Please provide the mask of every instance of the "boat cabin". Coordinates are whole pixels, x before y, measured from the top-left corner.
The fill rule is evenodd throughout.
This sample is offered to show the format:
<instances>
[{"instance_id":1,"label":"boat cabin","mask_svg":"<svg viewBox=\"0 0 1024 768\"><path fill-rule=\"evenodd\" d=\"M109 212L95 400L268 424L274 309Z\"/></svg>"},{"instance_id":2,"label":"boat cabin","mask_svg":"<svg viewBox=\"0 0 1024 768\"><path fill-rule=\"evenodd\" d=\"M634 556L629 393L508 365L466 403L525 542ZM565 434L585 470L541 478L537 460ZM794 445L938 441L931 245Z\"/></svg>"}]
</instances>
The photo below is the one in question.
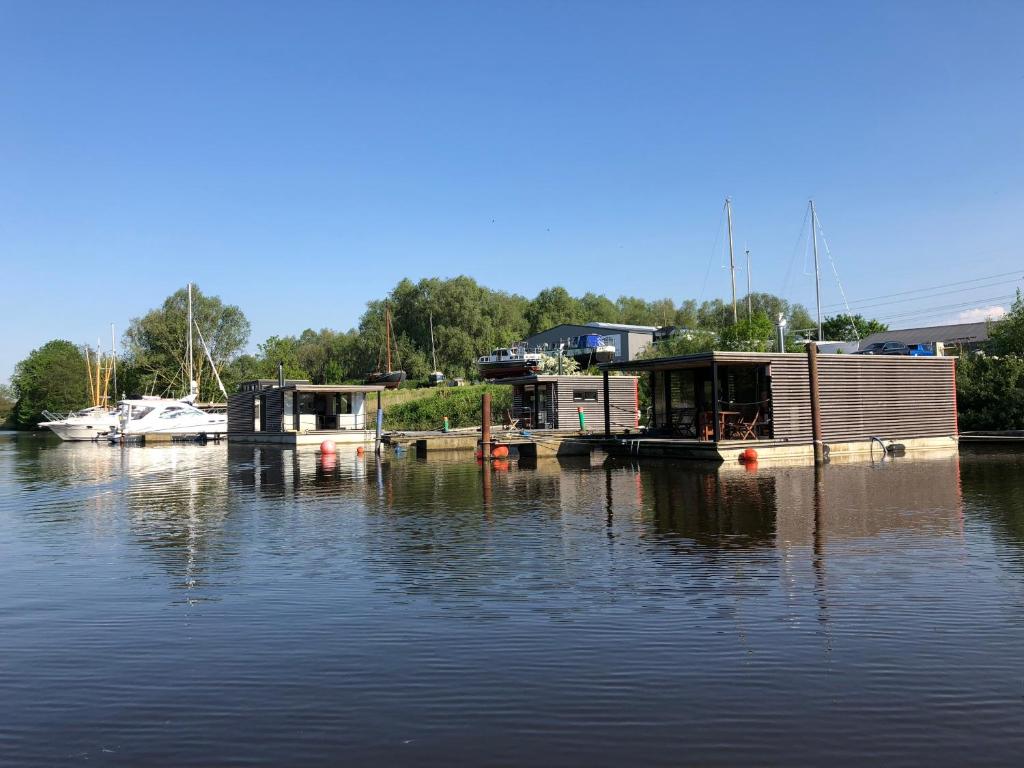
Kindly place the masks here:
<instances>
[{"instance_id":1,"label":"boat cabin","mask_svg":"<svg viewBox=\"0 0 1024 768\"><path fill-rule=\"evenodd\" d=\"M811 445L812 439L810 390L807 355L799 353L710 352L697 354L640 360L601 365L604 374L625 370L642 374L645 393L644 437L663 444L668 441L714 445L783 443ZM929 441L955 444L957 429L954 366L953 358L819 354L817 360L823 440L835 444L867 443L878 437L885 441ZM604 429L609 436L617 432L613 421Z\"/></svg>"},{"instance_id":2,"label":"boat cabin","mask_svg":"<svg viewBox=\"0 0 1024 768\"><path fill-rule=\"evenodd\" d=\"M610 376L607 391L603 386L602 377L587 375L533 375L501 380L494 383L513 386L513 406L510 413L503 415L506 420L523 429L566 431L580 431L580 410L583 414L585 431L601 432L604 428L605 402L609 403L612 429L618 432L636 432L638 428L638 379L634 376Z\"/></svg>"},{"instance_id":3,"label":"boat cabin","mask_svg":"<svg viewBox=\"0 0 1024 768\"><path fill-rule=\"evenodd\" d=\"M229 397L228 414L228 439L240 442L265 442L291 444L317 444L326 439L342 442L366 442L374 439L380 392L386 388L382 385L315 385L305 381L284 381L265 380L245 382L239 388L239 392ZM375 393L378 397L376 407L367 408L367 396Z\"/></svg>"}]
</instances>

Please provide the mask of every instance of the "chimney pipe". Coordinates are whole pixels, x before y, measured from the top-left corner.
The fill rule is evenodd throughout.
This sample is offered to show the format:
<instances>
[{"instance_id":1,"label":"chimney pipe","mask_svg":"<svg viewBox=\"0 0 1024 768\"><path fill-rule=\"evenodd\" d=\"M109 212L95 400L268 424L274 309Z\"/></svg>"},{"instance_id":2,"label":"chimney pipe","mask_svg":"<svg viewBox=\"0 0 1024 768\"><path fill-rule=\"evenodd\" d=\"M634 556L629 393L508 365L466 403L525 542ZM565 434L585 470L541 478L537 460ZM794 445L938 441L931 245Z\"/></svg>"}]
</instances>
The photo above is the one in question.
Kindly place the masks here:
<instances>
[{"instance_id":1,"label":"chimney pipe","mask_svg":"<svg viewBox=\"0 0 1024 768\"><path fill-rule=\"evenodd\" d=\"M285 384L283 361L279 361L278 368L278 384L279 388L283 388Z\"/></svg>"}]
</instances>

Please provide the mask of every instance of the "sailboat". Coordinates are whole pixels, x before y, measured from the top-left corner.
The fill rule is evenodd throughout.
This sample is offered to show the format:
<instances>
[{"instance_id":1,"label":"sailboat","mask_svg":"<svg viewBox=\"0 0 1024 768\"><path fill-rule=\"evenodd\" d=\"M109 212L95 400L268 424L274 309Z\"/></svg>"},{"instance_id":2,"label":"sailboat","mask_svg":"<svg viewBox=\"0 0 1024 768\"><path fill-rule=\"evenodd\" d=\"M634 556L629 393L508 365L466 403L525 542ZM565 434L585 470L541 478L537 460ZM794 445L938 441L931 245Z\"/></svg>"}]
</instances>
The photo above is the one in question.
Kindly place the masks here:
<instances>
[{"instance_id":1,"label":"sailboat","mask_svg":"<svg viewBox=\"0 0 1024 768\"><path fill-rule=\"evenodd\" d=\"M445 380L445 375L438 368L433 328L432 313L429 318L430 322L430 330L432 357L433 366L434 370L428 375L428 384L433 387L442 385Z\"/></svg>"},{"instance_id":2,"label":"sailboat","mask_svg":"<svg viewBox=\"0 0 1024 768\"><path fill-rule=\"evenodd\" d=\"M216 436L227 433L227 414L204 411L194 405L199 393L194 368L194 347L193 330L197 333L207 359L221 392L227 399L227 394L201 330L193 317L192 294L192 284L188 283L187 299L186 375L188 380L189 394L179 399L146 396L130 398L119 402L117 426L109 432L108 438L114 443L127 438L163 435L169 436L196 435Z\"/></svg>"},{"instance_id":3,"label":"sailboat","mask_svg":"<svg viewBox=\"0 0 1024 768\"><path fill-rule=\"evenodd\" d=\"M386 369L382 371L376 371L367 375L366 384L384 385L387 389L396 389L406 378L406 372L402 370L392 370L392 352L391 347L392 333L390 307L385 306L385 336L386 358Z\"/></svg>"}]
</instances>

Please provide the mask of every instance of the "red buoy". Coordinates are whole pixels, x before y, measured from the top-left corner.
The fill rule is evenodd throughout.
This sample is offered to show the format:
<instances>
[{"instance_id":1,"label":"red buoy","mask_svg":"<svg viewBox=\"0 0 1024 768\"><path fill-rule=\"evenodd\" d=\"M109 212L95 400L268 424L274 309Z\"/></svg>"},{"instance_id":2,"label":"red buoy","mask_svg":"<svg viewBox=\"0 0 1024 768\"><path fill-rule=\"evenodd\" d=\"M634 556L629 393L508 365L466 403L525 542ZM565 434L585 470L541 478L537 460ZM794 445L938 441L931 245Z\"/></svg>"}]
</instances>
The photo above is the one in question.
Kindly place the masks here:
<instances>
[{"instance_id":1,"label":"red buoy","mask_svg":"<svg viewBox=\"0 0 1024 768\"><path fill-rule=\"evenodd\" d=\"M363 456L365 450L363 446L359 446L356 448L356 452L357 456Z\"/></svg>"},{"instance_id":2,"label":"red buoy","mask_svg":"<svg viewBox=\"0 0 1024 768\"><path fill-rule=\"evenodd\" d=\"M752 448L748 448L743 451L740 457L741 461L748 462L756 462L758 459L758 455L756 450Z\"/></svg>"},{"instance_id":3,"label":"red buoy","mask_svg":"<svg viewBox=\"0 0 1024 768\"><path fill-rule=\"evenodd\" d=\"M320 446L320 452L323 454L334 454L336 451L336 447L333 441L328 439L323 441Z\"/></svg>"},{"instance_id":4,"label":"red buoy","mask_svg":"<svg viewBox=\"0 0 1024 768\"><path fill-rule=\"evenodd\" d=\"M509 457L509 450L508 446L504 445L496 445L492 450L492 457L498 459L503 459Z\"/></svg>"}]
</instances>

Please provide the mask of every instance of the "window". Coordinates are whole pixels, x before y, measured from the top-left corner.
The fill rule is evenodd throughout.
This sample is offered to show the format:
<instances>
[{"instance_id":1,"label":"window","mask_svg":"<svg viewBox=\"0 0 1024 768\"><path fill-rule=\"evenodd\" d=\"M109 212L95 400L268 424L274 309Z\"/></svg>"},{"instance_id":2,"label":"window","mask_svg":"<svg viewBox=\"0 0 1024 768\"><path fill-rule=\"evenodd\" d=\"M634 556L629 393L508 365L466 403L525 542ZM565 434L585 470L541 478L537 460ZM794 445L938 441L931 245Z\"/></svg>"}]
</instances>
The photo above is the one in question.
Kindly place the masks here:
<instances>
[{"instance_id":1,"label":"window","mask_svg":"<svg viewBox=\"0 0 1024 768\"><path fill-rule=\"evenodd\" d=\"M596 389L592 390L573 390L573 402L597 402L598 398L598 394Z\"/></svg>"}]
</instances>

